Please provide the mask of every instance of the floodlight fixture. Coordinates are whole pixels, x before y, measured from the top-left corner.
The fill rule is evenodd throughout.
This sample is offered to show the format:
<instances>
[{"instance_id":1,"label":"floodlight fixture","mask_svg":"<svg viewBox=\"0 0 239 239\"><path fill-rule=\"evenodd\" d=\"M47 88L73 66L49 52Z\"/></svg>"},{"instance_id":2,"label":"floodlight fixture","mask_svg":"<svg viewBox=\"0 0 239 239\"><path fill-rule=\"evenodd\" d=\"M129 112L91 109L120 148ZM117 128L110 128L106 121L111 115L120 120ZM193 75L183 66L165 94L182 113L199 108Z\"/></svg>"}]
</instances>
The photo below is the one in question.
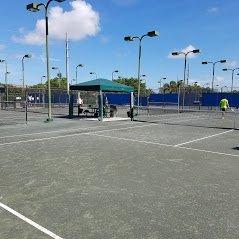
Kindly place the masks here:
<instances>
[{"instance_id":1,"label":"floodlight fixture","mask_svg":"<svg viewBox=\"0 0 239 239\"><path fill-rule=\"evenodd\" d=\"M128 41L133 41L133 37L131 36L127 36L123 38L125 39L123 40Z\"/></svg>"},{"instance_id":2,"label":"floodlight fixture","mask_svg":"<svg viewBox=\"0 0 239 239\"><path fill-rule=\"evenodd\" d=\"M39 4L35 3L31 3L27 5L26 8L28 11L34 12L38 12L40 9L39 8Z\"/></svg>"},{"instance_id":3,"label":"floodlight fixture","mask_svg":"<svg viewBox=\"0 0 239 239\"><path fill-rule=\"evenodd\" d=\"M157 31L151 31L147 33L147 36L152 37L154 37L159 36L159 32Z\"/></svg>"},{"instance_id":4,"label":"floodlight fixture","mask_svg":"<svg viewBox=\"0 0 239 239\"><path fill-rule=\"evenodd\" d=\"M177 56L181 53L177 52L173 52L172 54L173 56Z\"/></svg>"},{"instance_id":5,"label":"floodlight fixture","mask_svg":"<svg viewBox=\"0 0 239 239\"><path fill-rule=\"evenodd\" d=\"M226 60L220 60L220 63L226 63L228 61Z\"/></svg>"},{"instance_id":6,"label":"floodlight fixture","mask_svg":"<svg viewBox=\"0 0 239 239\"><path fill-rule=\"evenodd\" d=\"M200 50L198 49L196 49L191 52L195 54L200 53Z\"/></svg>"}]
</instances>

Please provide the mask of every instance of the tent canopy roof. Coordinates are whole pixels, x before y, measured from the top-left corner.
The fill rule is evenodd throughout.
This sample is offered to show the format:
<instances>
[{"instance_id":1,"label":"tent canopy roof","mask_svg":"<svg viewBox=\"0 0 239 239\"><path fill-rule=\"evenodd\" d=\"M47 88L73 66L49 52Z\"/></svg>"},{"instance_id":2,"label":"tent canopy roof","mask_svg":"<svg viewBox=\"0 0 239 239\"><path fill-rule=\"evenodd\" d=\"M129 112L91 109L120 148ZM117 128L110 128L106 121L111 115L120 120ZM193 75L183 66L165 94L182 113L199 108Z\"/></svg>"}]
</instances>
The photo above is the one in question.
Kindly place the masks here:
<instances>
[{"instance_id":1,"label":"tent canopy roof","mask_svg":"<svg viewBox=\"0 0 239 239\"><path fill-rule=\"evenodd\" d=\"M98 91L102 90L104 92L122 92L127 93L134 92L134 88L132 87L121 84L105 79L96 79L87 82L79 83L81 84L72 85L70 86L70 90L89 91Z\"/></svg>"}]
</instances>

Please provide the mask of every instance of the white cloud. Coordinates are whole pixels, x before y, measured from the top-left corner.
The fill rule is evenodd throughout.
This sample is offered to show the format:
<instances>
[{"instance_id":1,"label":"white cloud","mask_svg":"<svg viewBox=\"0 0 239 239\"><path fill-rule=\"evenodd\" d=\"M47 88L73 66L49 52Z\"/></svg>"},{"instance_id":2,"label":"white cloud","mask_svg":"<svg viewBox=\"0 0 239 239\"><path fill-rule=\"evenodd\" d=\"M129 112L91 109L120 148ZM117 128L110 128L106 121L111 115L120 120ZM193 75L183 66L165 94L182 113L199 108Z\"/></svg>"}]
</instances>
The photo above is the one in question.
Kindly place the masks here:
<instances>
[{"instance_id":1,"label":"white cloud","mask_svg":"<svg viewBox=\"0 0 239 239\"><path fill-rule=\"evenodd\" d=\"M220 10L219 9L218 7L212 7L207 10L209 14L210 13L216 13Z\"/></svg>"},{"instance_id":2,"label":"white cloud","mask_svg":"<svg viewBox=\"0 0 239 239\"><path fill-rule=\"evenodd\" d=\"M69 11L65 11L59 6L54 7L50 9L49 14L49 34L52 39L61 40L65 39L66 32L68 33L69 39L75 41L80 40L88 36L95 36L100 30L100 18L98 12L94 11L91 5L85 2L85 0L78 0L70 2L70 4L72 9ZM27 32L24 28L19 29L20 36L14 36L13 40L20 43L24 43L34 45L39 45L44 44L45 40L45 18L37 21L34 31Z\"/></svg>"},{"instance_id":3,"label":"white cloud","mask_svg":"<svg viewBox=\"0 0 239 239\"><path fill-rule=\"evenodd\" d=\"M190 45L185 48L180 50L179 51L180 52L184 52L184 53L195 50L196 48L194 46ZM168 56L168 58L173 59L179 59L184 58L184 54L179 55L177 56L173 56L171 52ZM188 58L194 58L199 54L190 53L188 54ZM175 51L171 51L173 52L177 52L178 50L173 50Z\"/></svg>"}]
</instances>

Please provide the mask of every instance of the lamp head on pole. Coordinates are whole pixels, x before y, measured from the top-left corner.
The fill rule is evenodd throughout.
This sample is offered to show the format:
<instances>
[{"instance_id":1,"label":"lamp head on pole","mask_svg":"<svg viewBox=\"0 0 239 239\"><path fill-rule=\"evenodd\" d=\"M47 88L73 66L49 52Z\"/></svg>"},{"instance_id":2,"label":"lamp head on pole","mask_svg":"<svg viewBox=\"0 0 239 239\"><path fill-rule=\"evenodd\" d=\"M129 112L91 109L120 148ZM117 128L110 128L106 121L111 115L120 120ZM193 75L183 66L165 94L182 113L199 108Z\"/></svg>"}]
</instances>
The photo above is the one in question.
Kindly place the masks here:
<instances>
[{"instance_id":1,"label":"lamp head on pole","mask_svg":"<svg viewBox=\"0 0 239 239\"><path fill-rule=\"evenodd\" d=\"M127 36L123 38L125 39L123 40L128 41L133 41L133 37L131 36Z\"/></svg>"},{"instance_id":2,"label":"lamp head on pole","mask_svg":"<svg viewBox=\"0 0 239 239\"><path fill-rule=\"evenodd\" d=\"M226 63L228 61L224 60L220 60L220 63Z\"/></svg>"},{"instance_id":3,"label":"lamp head on pole","mask_svg":"<svg viewBox=\"0 0 239 239\"><path fill-rule=\"evenodd\" d=\"M198 49L196 49L191 52L195 54L197 53L200 53L200 50Z\"/></svg>"},{"instance_id":4,"label":"lamp head on pole","mask_svg":"<svg viewBox=\"0 0 239 239\"><path fill-rule=\"evenodd\" d=\"M24 58L31 58L33 56L31 54L28 54L24 55Z\"/></svg>"},{"instance_id":5,"label":"lamp head on pole","mask_svg":"<svg viewBox=\"0 0 239 239\"><path fill-rule=\"evenodd\" d=\"M225 71L229 71L228 70L227 68L225 68L221 70Z\"/></svg>"},{"instance_id":6,"label":"lamp head on pole","mask_svg":"<svg viewBox=\"0 0 239 239\"><path fill-rule=\"evenodd\" d=\"M205 65L209 63L205 61L201 63Z\"/></svg>"},{"instance_id":7,"label":"lamp head on pole","mask_svg":"<svg viewBox=\"0 0 239 239\"><path fill-rule=\"evenodd\" d=\"M147 36L152 37L154 37L159 36L159 32L157 31L151 31L147 33Z\"/></svg>"},{"instance_id":8,"label":"lamp head on pole","mask_svg":"<svg viewBox=\"0 0 239 239\"><path fill-rule=\"evenodd\" d=\"M173 51L172 56L177 56L181 54L178 52L174 52Z\"/></svg>"},{"instance_id":9,"label":"lamp head on pole","mask_svg":"<svg viewBox=\"0 0 239 239\"><path fill-rule=\"evenodd\" d=\"M39 4L37 3L31 3L27 5L26 8L28 11L34 12L38 12L40 9L39 8Z\"/></svg>"}]
</instances>

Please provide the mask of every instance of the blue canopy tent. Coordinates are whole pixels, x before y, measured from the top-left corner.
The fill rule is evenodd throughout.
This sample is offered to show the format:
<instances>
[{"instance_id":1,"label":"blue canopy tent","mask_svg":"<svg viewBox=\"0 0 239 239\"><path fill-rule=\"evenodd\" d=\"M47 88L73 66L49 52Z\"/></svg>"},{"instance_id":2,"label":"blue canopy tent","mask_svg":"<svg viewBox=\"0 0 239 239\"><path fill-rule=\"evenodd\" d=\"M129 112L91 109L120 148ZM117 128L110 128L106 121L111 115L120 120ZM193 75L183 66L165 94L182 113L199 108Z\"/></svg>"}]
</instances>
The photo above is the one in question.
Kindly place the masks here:
<instances>
[{"instance_id":1,"label":"blue canopy tent","mask_svg":"<svg viewBox=\"0 0 239 239\"><path fill-rule=\"evenodd\" d=\"M103 93L106 92L129 93L131 94L131 98L130 103L132 108L133 106L133 101L134 103L133 96L134 88L126 85L121 84L105 79L97 79L86 82L85 82L70 86L70 91L95 91L99 92L99 116L101 121L103 121ZM69 116L73 116L73 99L71 99L70 102L69 112Z\"/></svg>"}]
</instances>

